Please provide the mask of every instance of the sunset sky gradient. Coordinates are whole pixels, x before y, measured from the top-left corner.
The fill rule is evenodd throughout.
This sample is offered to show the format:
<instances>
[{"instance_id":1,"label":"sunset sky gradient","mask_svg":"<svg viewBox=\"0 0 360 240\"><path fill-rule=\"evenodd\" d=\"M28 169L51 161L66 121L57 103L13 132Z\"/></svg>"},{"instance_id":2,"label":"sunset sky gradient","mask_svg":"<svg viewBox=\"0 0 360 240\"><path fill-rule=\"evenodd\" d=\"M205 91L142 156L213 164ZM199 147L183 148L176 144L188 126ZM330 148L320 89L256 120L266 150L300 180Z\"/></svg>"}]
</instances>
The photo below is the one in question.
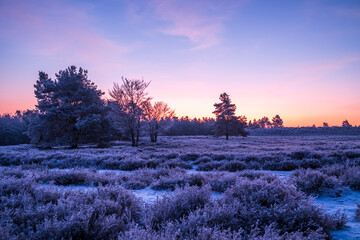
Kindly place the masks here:
<instances>
[{"instance_id":1,"label":"sunset sky gradient","mask_svg":"<svg viewBox=\"0 0 360 240\"><path fill-rule=\"evenodd\" d=\"M156 100L162 100L174 108L178 116L201 117L213 117L214 103L219 101L219 94L226 91L237 106L237 114L246 116L248 120L279 114L284 120L285 126L306 126L314 124L320 127L325 120L331 125L340 125L345 118L353 125L360 125L360 1L303 1L199 0L166 0L121 1L111 0L99 1L71 0L35 1L0 0L0 113L13 113L17 110L33 109L36 102L33 85L40 70L46 72L52 77L60 70L72 65L88 69L90 78L109 97L108 91L115 82L120 82L122 76L129 78L142 78L151 82L148 93Z\"/></svg>"}]
</instances>

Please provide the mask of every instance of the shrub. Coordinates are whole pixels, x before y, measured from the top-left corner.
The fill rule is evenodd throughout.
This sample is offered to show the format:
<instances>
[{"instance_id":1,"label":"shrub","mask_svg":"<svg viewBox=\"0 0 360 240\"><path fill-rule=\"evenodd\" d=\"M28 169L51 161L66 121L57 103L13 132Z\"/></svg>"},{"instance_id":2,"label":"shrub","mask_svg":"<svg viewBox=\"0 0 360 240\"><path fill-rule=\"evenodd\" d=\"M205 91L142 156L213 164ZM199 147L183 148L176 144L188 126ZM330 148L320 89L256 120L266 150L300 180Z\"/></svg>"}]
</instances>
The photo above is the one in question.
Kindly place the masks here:
<instances>
[{"instance_id":1,"label":"shrub","mask_svg":"<svg viewBox=\"0 0 360 240\"><path fill-rule=\"evenodd\" d=\"M296 161L288 160L284 160L279 163L279 170L286 171L290 171L294 170L298 168L298 165Z\"/></svg>"},{"instance_id":2,"label":"shrub","mask_svg":"<svg viewBox=\"0 0 360 240\"><path fill-rule=\"evenodd\" d=\"M105 160L104 160L101 165L101 169L119 169L120 165L120 161L118 159L114 158L110 158Z\"/></svg>"},{"instance_id":3,"label":"shrub","mask_svg":"<svg viewBox=\"0 0 360 240\"><path fill-rule=\"evenodd\" d=\"M233 185L235 184L236 180L236 176L232 175L227 175L223 176L214 176L212 180L210 180L210 184L213 191L221 193L225 192L225 191Z\"/></svg>"},{"instance_id":4,"label":"shrub","mask_svg":"<svg viewBox=\"0 0 360 240\"><path fill-rule=\"evenodd\" d=\"M183 173L177 173L179 174L174 174L170 176L160 176L160 177L156 182L152 183L151 188L154 190L168 190L173 191L178 187L185 187L186 185L193 186L199 186L197 187L203 186L206 182L207 184L207 180L205 176L199 174L195 174L187 175Z\"/></svg>"},{"instance_id":5,"label":"shrub","mask_svg":"<svg viewBox=\"0 0 360 240\"><path fill-rule=\"evenodd\" d=\"M360 166L356 166L356 167L347 167L343 174L339 177L341 181L344 186L347 186L354 190L359 191L360 189Z\"/></svg>"},{"instance_id":6,"label":"shrub","mask_svg":"<svg viewBox=\"0 0 360 240\"><path fill-rule=\"evenodd\" d=\"M209 187L205 187L201 188L197 187L188 187L181 189L176 189L173 195L165 196L160 199L157 199L152 206L150 206L147 212L146 217L146 224L152 229L157 230L161 229L164 224L169 221L174 221L179 220L198 208L202 208L210 199L211 191Z\"/></svg>"},{"instance_id":7,"label":"shrub","mask_svg":"<svg viewBox=\"0 0 360 240\"><path fill-rule=\"evenodd\" d=\"M197 160L200 156L199 154L193 153L187 153L189 154L184 154L180 156L181 160L186 161L193 161Z\"/></svg>"},{"instance_id":8,"label":"shrub","mask_svg":"<svg viewBox=\"0 0 360 240\"><path fill-rule=\"evenodd\" d=\"M214 155L216 154L210 156L213 160L218 161L219 161L223 160L227 158L226 155L222 154L220 154Z\"/></svg>"},{"instance_id":9,"label":"shrub","mask_svg":"<svg viewBox=\"0 0 360 240\"><path fill-rule=\"evenodd\" d=\"M226 230L230 232L239 234L246 239L293 239L311 239L314 237L318 239L330 238L330 231L335 230L337 226L342 225L343 215L339 216L337 215L329 216L325 214L324 210L313 204L312 199L307 197L290 185L290 186L277 179L269 182L263 179L250 180L246 179L238 179L234 186L227 190L223 198L216 201L210 201L205 204L203 208L198 208L190 213L187 217L184 217L170 225L162 226L168 228L173 227L181 238L188 239L195 239L198 235L197 228L204 228Z\"/></svg>"},{"instance_id":10,"label":"shrub","mask_svg":"<svg viewBox=\"0 0 360 240\"><path fill-rule=\"evenodd\" d=\"M218 168L218 170L223 171L228 171L232 172L244 170L246 168L246 164L245 166L244 162L237 160L233 160L228 162L227 162L223 164L223 165Z\"/></svg>"},{"instance_id":11,"label":"shrub","mask_svg":"<svg viewBox=\"0 0 360 240\"><path fill-rule=\"evenodd\" d=\"M316 169L322 167L322 162L321 164L320 160L316 159L306 159L301 161L300 166L302 168L307 168Z\"/></svg>"},{"instance_id":12,"label":"shrub","mask_svg":"<svg viewBox=\"0 0 360 240\"><path fill-rule=\"evenodd\" d=\"M292 173L289 179L289 182L295 185L297 189L301 190L303 192L308 195L312 194L319 195L327 191L339 191L340 185L338 181L335 177L328 176L316 170L306 169L299 169Z\"/></svg>"},{"instance_id":13,"label":"shrub","mask_svg":"<svg viewBox=\"0 0 360 240\"><path fill-rule=\"evenodd\" d=\"M167 159L173 159L178 157L178 154L176 153L170 153L165 156Z\"/></svg>"},{"instance_id":14,"label":"shrub","mask_svg":"<svg viewBox=\"0 0 360 240\"><path fill-rule=\"evenodd\" d=\"M240 226L244 226L243 229L249 231L248 226L257 224L262 230L267 225L274 223L281 227L281 233L298 231L305 232L309 230L315 231L323 228L324 233L330 236L330 231L334 229L340 220L336 216L332 218L328 218L324 211L313 204L311 199L305 197L292 186L285 183L277 179L270 182L260 179L251 181L243 179L236 182L234 186L225 192L224 201L225 205L231 205L235 207L234 211L240 213L239 219L231 221L234 224L240 223ZM233 229L236 226L229 224ZM253 218L255 213L256 218Z\"/></svg>"},{"instance_id":15,"label":"shrub","mask_svg":"<svg viewBox=\"0 0 360 240\"><path fill-rule=\"evenodd\" d=\"M353 150L349 151L350 150L344 152L344 153L347 158L352 159L356 158L360 158L360 150Z\"/></svg>"},{"instance_id":16,"label":"shrub","mask_svg":"<svg viewBox=\"0 0 360 240\"><path fill-rule=\"evenodd\" d=\"M103 187L101 186L93 191L81 191L68 189L61 192L52 187L43 187L33 182L33 178L28 177L24 178L2 177L0 180L0 190L2 198L0 205L0 215L2 222L8 225L2 225L1 233L3 237L6 236L11 239L113 239L121 232L129 229L131 222L141 224L141 214L143 210L138 199L132 193L117 185Z\"/></svg>"},{"instance_id":17,"label":"shrub","mask_svg":"<svg viewBox=\"0 0 360 240\"><path fill-rule=\"evenodd\" d=\"M196 165L200 164L201 163L207 163L213 161L213 159L211 157L207 156L203 156L199 158L193 163Z\"/></svg>"},{"instance_id":18,"label":"shrub","mask_svg":"<svg viewBox=\"0 0 360 240\"><path fill-rule=\"evenodd\" d=\"M310 152L306 151L296 151L294 152L289 154L289 155L291 158L292 159L297 160L301 160L305 158L310 156Z\"/></svg>"},{"instance_id":19,"label":"shrub","mask_svg":"<svg viewBox=\"0 0 360 240\"><path fill-rule=\"evenodd\" d=\"M223 162L216 162L212 161L214 162L203 163L198 165L196 169L198 171L210 171L215 170L219 167L223 165Z\"/></svg>"},{"instance_id":20,"label":"shrub","mask_svg":"<svg viewBox=\"0 0 360 240\"><path fill-rule=\"evenodd\" d=\"M357 204L357 207L355 211L355 219L358 221L360 221L360 204L359 203L355 203Z\"/></svg>"},{"instance_id":21,"label":"shrub","mask_svg":"<svg viewBox=\"0 0 360 240\"><path fill-rule=\"evenodd\" d=\"M167 161L160 165L162 167L166 167L173 168L177 167L185 169L192 169L192 165L188 163L181 161L183 160L177 159L172 159L174 160Z\"/></svg>"},{"instance_id":22,"label":"shrub","mask_svg":"<svg viewBox=\"0 0 360 240\"><path fill-rule=\"evenodd\" d=\"M124 160L120 162L119 168L120 170L131 171L146 167L146 161L141 159L132 159L130 160Z\"/></svg>"}]
</instances>

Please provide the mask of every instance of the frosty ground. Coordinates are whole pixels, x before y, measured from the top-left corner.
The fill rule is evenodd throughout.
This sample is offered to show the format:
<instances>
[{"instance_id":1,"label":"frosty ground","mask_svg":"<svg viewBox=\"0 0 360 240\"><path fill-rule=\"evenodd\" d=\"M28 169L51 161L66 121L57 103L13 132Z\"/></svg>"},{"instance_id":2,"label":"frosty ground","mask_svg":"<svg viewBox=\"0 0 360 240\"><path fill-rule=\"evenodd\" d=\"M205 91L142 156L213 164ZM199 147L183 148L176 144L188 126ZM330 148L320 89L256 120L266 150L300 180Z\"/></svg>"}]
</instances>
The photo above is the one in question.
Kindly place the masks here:
<instances>
[{"instance_id":1,"label":"frosty ground","mask_svg":"<svg viewBox=\"0 0 360 240\"><path fill-rule=\"evenodd\" d=\"M266 136L233 137L229 141L219 138L201 136L187 137L161 137L157 144L144 139L138 148L131 147L128 142L114 142L112 147L102 149L89 146L71 150L67 149L39 150L29 145L0 147L1 183L1 223L0 234L5 239L59 239L63 238L98 239L259 239L356 239L360 237L360 224L355 215L360 188L360 136L308 136L304 137Z\"/></svg>"}]
</instances>

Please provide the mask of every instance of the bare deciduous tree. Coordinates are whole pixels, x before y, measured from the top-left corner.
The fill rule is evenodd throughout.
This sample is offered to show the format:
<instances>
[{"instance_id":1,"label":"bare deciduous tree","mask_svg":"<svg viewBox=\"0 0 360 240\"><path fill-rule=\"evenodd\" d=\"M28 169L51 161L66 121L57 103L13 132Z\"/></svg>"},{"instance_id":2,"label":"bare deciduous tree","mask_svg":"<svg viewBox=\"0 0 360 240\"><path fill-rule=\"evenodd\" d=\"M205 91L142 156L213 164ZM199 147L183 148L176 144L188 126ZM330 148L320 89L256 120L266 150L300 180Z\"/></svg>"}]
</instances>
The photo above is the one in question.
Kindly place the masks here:
<instances>
[{"instance_id":1,"label":"bare deciduous tree","mask_svg":"<svg viewBox=\"0 0 360 240\"><path fill-rule=\"evenodd\" d=\"M151 142L155 142L157 141L157 137L160 131L164 129L169 121L165 121L170 119L175 116L175 114L173 110L171 110L169 106L165 103L161 101L160 101L153 103L153 106L150 102L147 106L146 111L147 120L148 124L148 128L150 136Z\"/></svg>"},{"instance_id":2,"label":"bare deciduous tree","mask_svg":"<svg viewBox=\"0 0 360 240\"><path fill-rule=\"evenodd\" d=\"M149 86L150 82L146 82L143 80L134 79L133 81L123 77L121 87L118 83L114 83L113 88L109 92L110 96L115 100L109 104L112 109L112 118L118 128L122 127L126 134L130 135L132 143L132 146L138 146L139 139L142 121L145 120L145 110L149 104L151 99L145 89Z\"/></svg>"}]
</instances>

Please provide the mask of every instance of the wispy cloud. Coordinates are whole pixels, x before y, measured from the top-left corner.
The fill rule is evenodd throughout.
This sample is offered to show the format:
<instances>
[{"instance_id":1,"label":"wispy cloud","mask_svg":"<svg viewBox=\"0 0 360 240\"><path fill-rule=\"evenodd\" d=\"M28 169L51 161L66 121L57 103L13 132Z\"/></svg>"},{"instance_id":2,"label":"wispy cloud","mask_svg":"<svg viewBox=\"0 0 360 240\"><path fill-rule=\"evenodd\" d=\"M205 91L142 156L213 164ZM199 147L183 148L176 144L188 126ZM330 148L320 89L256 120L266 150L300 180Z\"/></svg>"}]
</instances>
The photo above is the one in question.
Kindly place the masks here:
<instances>
[{"instance_id":1,"label":"wispy cloud","mask_svg":"<svg viewBox=\"0 0 360 240\"><path fill-rule=\"evenodd\" d=\"M169 0L154 0L152 5L159 19L169 22L170 26L160 29L162 33L175 36L182 36L188 38L195 46L190 50L196 50L211 47L220 43L221 41L221 34L224 29L224 23L231 14L234 9L239 5L239 1L235 2L223 1L191 1Z\"/></svg>"},{"instance_id":2,"label":"wispy cloud","mask_svg":"<svg viewBox=\"0 0 360 240\"><path fill-rule=\"evenodd\" d=\"M100 66L111 65L113 66L118 64L121 56L131 50L133 46L122 45L114 41L103 36L100 30L93 27L93 20L90 13L86 12L92 7L82 8L78 8L67 5L57 1L35 1L30 3L30 1L4 1L1 7L0 14L0 20L8 24L0 24L0 34L19 43L19 45L27 52L34 55L44 56L62 60L69 59L69 64L76 62L84 62Z\"/></svg>"}]
</instances>

